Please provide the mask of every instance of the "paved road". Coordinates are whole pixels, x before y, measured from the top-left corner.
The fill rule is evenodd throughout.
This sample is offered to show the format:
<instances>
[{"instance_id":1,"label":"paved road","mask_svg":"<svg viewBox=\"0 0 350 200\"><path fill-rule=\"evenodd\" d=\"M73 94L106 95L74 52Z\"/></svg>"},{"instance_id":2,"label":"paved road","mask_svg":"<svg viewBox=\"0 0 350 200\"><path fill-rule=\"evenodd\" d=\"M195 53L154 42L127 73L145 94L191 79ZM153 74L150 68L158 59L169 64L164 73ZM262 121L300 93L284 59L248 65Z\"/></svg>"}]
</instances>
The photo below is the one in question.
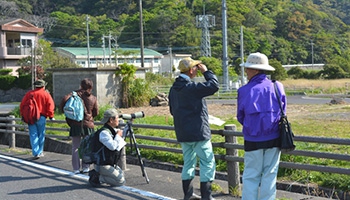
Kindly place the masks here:
<instances>
[{"instance_id":1,"label":"paved road","mask_svg":"<svg viewBox=\"0 0 350 200\"><path fill-rule=\"evenodd\" d=\"M19 106L18 104L6 103L4 104L0 104L0 115L8 114L10 112L18 106Z\"/></svg>"},{"instance_id":2,"label":"paved road","mask_svg":"<svg viewBox=\"0 0 350 200\"><path fill-rule=\"evenodd\" d=\"M0 144L0 200L15 200L23 199L32 200L51 199L55 200L70 199L74 200L87 199L112 199L129 200L133 199L140 200L148 200L152 199L165 200L169 200L182 199L181 173L163 170L147 167L145 168L150 180L149 184L146 183L145 179L141 174L140 166L128 164L125 171L126 181L126 186L120 187L113 187L93 188L87 183L88 177L84 174L74 175L71 171L71 157L70 155L45 152L45 156L37 160L33 160L28 149L23 149L19 148L15 151L9 151L7 146ZM238 200L242 198L229 196L227 181L217 180L213 181L221 191L214 192L213 196L218 200ZM327 198L315 197L301 194L278 190L277 195L278 199L299 200L304 200L308 199L317 200L324 200ZM199 181L197 175L194 181L195 192L199 194Z\"/></svg>"},{"instance_id":3,"label":"paved road","mask_svg":"<svg viewBox=\"0 0 350 200\"><path fill-rule=\"evenodd\" d=\"M0 145L0 200L25 199L56 199L60 200L65 199L113 199L128 200L130 199L143 200L155 199L164 200L182 199L182 189L180 177L180 173L145 167L150 181L148 185L141 173L140 165L128 165L125 171L126 181L126 186L118 187L110 187L92 188L87 181L89 177L85 174L76 175L71 172L70 155L59 154L50 152L45 152L45 156L37 160L33 160L27 149L19 149L13 152L6 151L6 146ZM234 198L226 192L224 193L215 193L216 199L226 200L230 199L237 200L241 198ZM227 185L227 182L218 180L217 184L224 189ZM199 181L196 177L195 182L196 191L199 195Z\"/></svg>"},{"instance_id":4,"label":"paved road","mask_svg":"<svg viewBox=\"0 0 350 200\"><path fill-rule=\"evenodd\" d=\"M308 104L325 104L330 103L333 98L331 97L326 97L310 96L306 96L297 95L293 96L288 96L287 99L288 104L301 104L299 105ZM215 99L208 99L206 100L208 104L212 103L231 104L235 104L237 103L236 99L227 99L229 100L223 99L219 99L221 100ZM350 98L342 98L345 102L350 103Z\"/></svg>"}]
</instances>

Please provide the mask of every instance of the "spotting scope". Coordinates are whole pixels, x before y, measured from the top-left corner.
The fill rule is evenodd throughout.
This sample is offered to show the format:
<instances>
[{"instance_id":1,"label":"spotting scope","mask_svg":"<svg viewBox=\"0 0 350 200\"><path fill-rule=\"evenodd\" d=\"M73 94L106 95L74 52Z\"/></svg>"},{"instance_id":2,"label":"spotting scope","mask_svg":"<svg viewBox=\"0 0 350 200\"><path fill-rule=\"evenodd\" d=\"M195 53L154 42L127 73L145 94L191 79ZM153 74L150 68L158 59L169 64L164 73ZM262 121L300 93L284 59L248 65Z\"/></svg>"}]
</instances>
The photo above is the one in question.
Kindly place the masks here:
<instances>
[{"instance_id":1,"label":"spotting scope","mask_svg":"<svg viewBox=\"0 0 350 200\"><path fill-rule=\"evenodd\" d=\"M143 118L145 116L143 111L138 111L140 112L136 112L131 114L123 114L119 115L119 118L121 118L125 120L129 120L139 118Z\"/></svg>"}]
</instances>

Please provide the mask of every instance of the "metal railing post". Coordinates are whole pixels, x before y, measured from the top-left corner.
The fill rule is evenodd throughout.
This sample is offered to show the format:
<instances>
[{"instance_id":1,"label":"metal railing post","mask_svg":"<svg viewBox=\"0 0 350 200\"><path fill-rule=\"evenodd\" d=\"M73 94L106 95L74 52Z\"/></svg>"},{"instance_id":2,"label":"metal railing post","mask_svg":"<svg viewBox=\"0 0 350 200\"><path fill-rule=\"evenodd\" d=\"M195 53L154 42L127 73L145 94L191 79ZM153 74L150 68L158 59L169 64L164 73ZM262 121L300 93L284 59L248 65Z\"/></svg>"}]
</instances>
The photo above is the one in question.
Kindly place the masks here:
<instances>
[{"instance_id":1,"label":"metal railing post","mask_svg":"<svg viewBox=\"0 0 350 200\"><path fill-rule=\"evenodd\" d=\"M239 166L239 162L229 161L227 161L228 188L230 192L231 189L239 189L240 185L240 177ZM228 143L232 143L236 144L238 143L237 138L236 136L225 136L225 142ZM226 148L226 155L235 156L239 157L238 156L238 149ZM237 131L236 130L236 125L234 124L228 124L230 125L225 125L224 129L227 130Z\"/></svg>"},{"instance_id":2,"label":"metal railing post","mask_svg":"<svg viewBox=\"0 0 350 200\"><path fill-rule=\"evenodd\" d=\"M120 154L120 158L118 162L118 166L123 170L126 170L127 169L126 164L126 152L125 148L126 147L122 148Z\"/></svg>"},{"instance_id":3,"label":"metal railing post","mask_svg":"<svg viewBox=\"0 0 350 200\"><path fill-rule=\"evenodd\" d=\"M14 125L16 124L15 120L15 116L14 115L10 115L9 118L11 119L6 122L12 125L11 126L7 128L11 130L12 131L8 134L10 135L9 140L9 148L14 148L16 147L15 142L15 127Z\"/></svg>"}]
</instances>

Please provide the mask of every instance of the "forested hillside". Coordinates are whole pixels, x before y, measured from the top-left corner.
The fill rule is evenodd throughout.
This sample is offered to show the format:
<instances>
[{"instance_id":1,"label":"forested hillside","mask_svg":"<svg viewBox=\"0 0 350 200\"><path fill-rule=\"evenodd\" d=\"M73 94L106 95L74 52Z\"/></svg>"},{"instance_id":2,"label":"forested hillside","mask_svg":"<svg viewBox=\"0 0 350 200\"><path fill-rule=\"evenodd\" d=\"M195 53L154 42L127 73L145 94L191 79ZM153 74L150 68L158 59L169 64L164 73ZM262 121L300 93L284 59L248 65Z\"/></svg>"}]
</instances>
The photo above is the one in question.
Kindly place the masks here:
<instances>
[{"instance_id":1,"label":"forested hillside","mask_svg":"<svg viewBox=\"0 0 350 200\"><path fill-rule=\"evenodd\" d=\"M350 1L344 0L226 0L227 10L227 19L228 51L230 66L240 62L240 27L243 26L244 34L244 55L257 51L267 54L269 58L274 58L283 64L316 63L325 63L347 77L350 73L350 14ZM139 19L139 1L135 0L7 0L0 0L0 13L2 18L21 18L46 29L42 37L52 42L52 46L86 46L86 16L89 15L90 45L100 47L102 43L102 36L110 36L114 46L116 40L119 47L136 47L140 45ZM222 0L142 0L143 14L144 44L146 48L152 48L165 54L170 46L174 53L192 53L195 57L200 56L201 29L197 28L195 19L197 15L214 15L216 19L216 25L210 29L212 57L222 59Z\"/></svg>"}]
</instances>

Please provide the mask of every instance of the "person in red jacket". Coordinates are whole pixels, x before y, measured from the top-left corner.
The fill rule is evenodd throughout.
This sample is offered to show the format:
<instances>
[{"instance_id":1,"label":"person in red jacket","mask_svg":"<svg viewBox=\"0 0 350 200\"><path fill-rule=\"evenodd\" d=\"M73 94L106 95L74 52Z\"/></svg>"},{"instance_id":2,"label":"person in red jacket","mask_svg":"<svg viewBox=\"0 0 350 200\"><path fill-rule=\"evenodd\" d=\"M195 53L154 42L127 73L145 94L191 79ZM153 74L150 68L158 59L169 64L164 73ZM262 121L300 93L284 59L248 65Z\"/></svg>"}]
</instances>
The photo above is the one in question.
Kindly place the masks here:
<instances>
[{"instance_id":1,"label":"person in red jacket","mask_svg":"<svg viewBox=\"0 0 350 200\"><path fill-rule=\"evenodd\" d=\"M28 124L29 134L30 138L30 142L32 149L32 155L37 159L43 156L44 145L45 141L46 119L48 116L52 120L54 120L54 115L55 105L53 99L50 94L45 88L47 83L43 80L36 80L34 84L35 89L30 91L26 93L22 100L20 106L21 116L24 108L24 103L33 95L37 103L38 109L40 113L40 118L33 124Z\"/></svg>"}]
</instances>

